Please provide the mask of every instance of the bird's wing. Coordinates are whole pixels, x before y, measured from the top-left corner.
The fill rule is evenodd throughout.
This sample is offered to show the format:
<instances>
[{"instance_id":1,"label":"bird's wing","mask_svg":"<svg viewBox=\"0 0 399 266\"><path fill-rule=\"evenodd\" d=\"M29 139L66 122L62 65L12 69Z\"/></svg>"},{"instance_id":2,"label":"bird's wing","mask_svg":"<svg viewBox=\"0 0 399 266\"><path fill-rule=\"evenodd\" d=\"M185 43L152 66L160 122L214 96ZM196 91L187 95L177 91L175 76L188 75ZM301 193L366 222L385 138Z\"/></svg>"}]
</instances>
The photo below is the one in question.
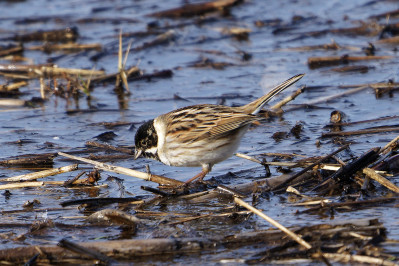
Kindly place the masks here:
<instances>
[{"instance_id":1,"label":"bird's wing","mask_svg":"<svg viewBox=\"0 0 399 266\"><path fill-rule=\"evenodd\" d=\"M261 118L254 115L244 113L236 110L235 108L216 105L194 105L176 110L164 115L163 120L167 123L166 132L166 137L167 141L186 143L207 139L214 139L225 135L232 134L237 130Z\"/></svg>"}]
</instances>

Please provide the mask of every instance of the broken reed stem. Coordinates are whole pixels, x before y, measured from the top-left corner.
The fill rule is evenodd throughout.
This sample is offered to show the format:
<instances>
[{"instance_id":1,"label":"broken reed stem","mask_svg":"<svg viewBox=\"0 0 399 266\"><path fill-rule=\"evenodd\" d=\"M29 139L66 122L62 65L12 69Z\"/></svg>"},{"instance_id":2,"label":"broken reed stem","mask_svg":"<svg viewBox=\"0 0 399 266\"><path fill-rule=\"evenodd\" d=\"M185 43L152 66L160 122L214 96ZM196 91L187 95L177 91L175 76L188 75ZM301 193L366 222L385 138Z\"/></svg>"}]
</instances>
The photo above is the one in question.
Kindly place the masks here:
<instances>
[{"instance_id":1,"label":"broken reed stem","mask_svg":"<svg viewBox=\"0 0 399 266\"><path fill-rule=\"evenodd\" d=\"M308 60L308 66L311 68L317 68L331 65L344 64L351 62L361 61L368 60L377 60L390 59L394 57L392 56L326 56L324 57L309 57Z\"/></svg>"},{"instance_id":2,"label":"broken reed stem","mask_svg":"<svg viewBox=\"0 0 399 266\"><path fill-rule=\"evenodd\" d=\"M74 75L85 76L85 77L93 75L95 76L104 75L105 73L104 71L100 70L75 69L71 68L61 68L56 66L46 65L11 65L14 67L10 69L9 64L0 64L0 71L4 71L6 73L21 73L31 75L38 77L49 76L61 76L66 74L70 75Z\"/></svg>"},{"instance_id":3,"label":"broken reed stem","mask_svg":"<svg viewBox=\"0 0 399 266\"><path fill-rule=\"evenodd\" d=\"M363 168L363 173L367 175L369 177L378 182L382 185L394 192L397 193L399 193L399 187L398 187L394 184L384 177L380 175L374 170L369 168L365 168L364 170Z\"/></svg>"},{"instance_id":4,"label":"broken reed stem","mask_svg":"<svg viewBox=\"0 0 399 266\"><path fill-rule=\"evenodd\" d=\"M39 187L44 186L44 182L23 182L21 183L14 183L10 184L0 185L0 190L11 189L18 188L35 187Z\"/></svg>"},{"instance_id":5,"label":"broken reed stem","mask_svg":"<svg viewBox=\"0 0 399 266\"><path fill-rule=\"evenodd\" d=\"M164 185L180 186L184 184L184 182L165 177L142 172L123 167L109 165L109 164L102 163L92 160L76 156L71 155L61 152L58 153L58 154L65 157L76 160L95 165L99 169L125 175L130 176L149 181Z\"/></svg>"},{"instance_id":6,"label":"broken reed stem","mask_svg":"<svg viewBox=\"0 0 399 266\"><path fill-rule=\"evenodd\" d=\"M0 182L14 182L23 181L34 180L45 177L55 175L62 173L74 171L78 169L78 165L77 164L73 164L73 165L50 169L32 173L16 176L8 178L0 179Z\"/></svg>"},{"instance_id":7,"label":"broken reed stem","mask_svg":"<svg viewBox=\"0 0 399 266\"><path fill-rule=\"evenodd\" d=\"M65 182L63 181L33 181L29 182L19 182L1 185L0 186L0 190L13 189L21 188L34 187L55 186L64 186ZM75 185L85 185L85 184L84 180L77 180L72 184ZM102 187L108 187L107 183L104 185L100 185L94 186L96 185L91 185L85 186L90 188L97 187L95 188ZM75 187L67 187L71 189Z\"/></svg>"},{"instance_id":8,"label":"broken reed stem","mask_svg":"<svg viewBox=\"0 0 399 266\"><path fill-rule=\"evenodd\" d=\"M396 143L399 139L399 136L398 136L392 140L381 149L380 153L385 154L387 154L392 148L393 147L394 147Z\"/></svg>"},{"instance_id":9,"label":"broken reed stem","mask_svg":"<svg viewBox=\"0 0 399 266\"><path fill-rule=\"evenodd\" d=\"M28 85L28 82L24 81L19 81L21 82L17 82L10 84L8 84L0 85L0 91L6 91L8 92L19 89L20 87Z\"/></svg>"},{"instance_id":10,"label":"broken reed stem","mask_svg":"<svg viewBox=\"0 0 399 266\"><path fill-rule=\"evenodd\" d=\"M324 253L324 257L328 259L342 261L340 262L351 263L355 263L353 262L364 264L368 264L386 266L398 266L398 264L394 262L387 260L382 259L369 256L359 255L344 254L338 253Z\"/></svg>"},{"instance_id":11,"label":"broken reed stem","mask_svg":"<svg viewBox=\"0 0 399 266\"><path fill-rule=\"evenodd\" d=\"M355 93L356 93L365 89L366 89L371 87L368 85L364 85L366 86L357 87L343 92L328 96L324 97L317 98L313 100L306 103L308 105L312 105L324 102L327 102L332 100L338 98L349 95Z\"/></svg>"},{"instance_id":12,"label":"broken reed stem","mask_svg":"<svg viewBox=\"0 0 399 266\"><path fill-rule=\"evenodd\" d=\"M297 90L290 95L279 102L271 107L269 108L272 110L277 110L277 111L281 109L281 107L285 105L291 101L292 101L299 95L304 92L304 91L306 87L304 86L303 86Z\"/></svg>"},{"instance_id":13,"label":"broken reed stem","mask_svg":"<svg viewBox=\"0 0 399 266\"><path fill-rule=\"evenodd\" d=\"M315 105L321 103L327 102L335 99L359 92L365 89L370 88L370 86L366 84L366 85L353 88L343 92L328 96L322 97L317 98L311 101L306 102L297 106L293 106L285 108L285 112L299 109L309 105Z\"/></svg>"},{"instance_id":14,"label":"broken reed stem","mask_svg":"<svg viewBox=\"0 0 399 266\"><path fill-rule=\"evenodd\" d=\"M100 50L102 49L102 45L97 43L89 44L68 43L66 43L68 44L51 44L47 43L43 45L31 46L24 49L31 50L51 51L66 50Z\"/></svg>"},{"instance_id":15,"label":"broken reed stem","mask_svg":"<svg viewBox=\"0 0 399 266\"><path fill-rule=\"evenodd\" d=\"M322 133L322 137L324 137L344 136L362 135L367 134L372 134L384 132L392 132L399 131L399 126L387 126L389 127L374 128L357 130L353 131L330 132L328 132Z\"/></svg>"},{"instance_id":16,"label":"broken reed stem","mask_svg":"<svg viewBox=\"0 0 399 266\"><path fill-rule=\"evenodd\" d=\"M263 165L279 166L286 167L294 168L299 167L304 167L308 166L312 164L311 162L288 162L284 161L280 162L263 162L251 156L244 154L240 153L236 153L235 155L240 158L246 159L253 162ZM325 170L337 171L341 166L342 165L336 164L321 164L319 167L320 169ZM385 171L378 171L380 173Z\"/></svg>"},{"instance_id":17,"label":"broken reed stem","mask_svg":"<svg viewBox=\"0 0 399 266\"><path fill-rule=\"evenodd\" d=\"M236 153L235 155L240 158L242 158L256 163L261 164L263 163L259 160L253 157L249 156L245 154L240 153Z\"/></svg>"},{"instance_id":18,"label":"broken reed stem","mask_svg":"<svg viewBox=\"0 0 399 266\"><path fill-rule=\"evenodd\" d=\"M257 209L242 200L237 197L235 197L233 201L241 206L246 208L255 214L259 216L265 220L285 233L298 243L307 249L311 249L312 247L310 244L305 241L299 236L273 219L269 217Z\"/></svg>"}]
</instances>

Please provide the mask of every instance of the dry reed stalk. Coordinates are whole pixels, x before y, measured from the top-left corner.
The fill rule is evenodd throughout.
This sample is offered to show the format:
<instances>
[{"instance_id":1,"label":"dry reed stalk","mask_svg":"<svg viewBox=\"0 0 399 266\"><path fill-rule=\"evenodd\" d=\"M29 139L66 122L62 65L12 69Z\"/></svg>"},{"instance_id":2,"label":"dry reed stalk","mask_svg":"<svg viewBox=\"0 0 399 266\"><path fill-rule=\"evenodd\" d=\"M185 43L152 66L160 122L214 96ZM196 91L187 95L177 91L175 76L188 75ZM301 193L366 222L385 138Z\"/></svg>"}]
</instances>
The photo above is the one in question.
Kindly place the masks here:
<instances>
[{"instance_id":1,"label":"dry reed stalk","mask_svg":"<svg viewBox=\"0 0 399 266\"><path fill-rule=\"evenodd\" d=\"M263 165L279 166L286 167L294 168L295 167L306 167L312 164L311 162L263 162L251 156L249 156L245 154L239 153L234 154L238 157ZM325 170L337 171L340 167L340 165L338 164L320 164L319 168Z\"/></svg>"},{"instance_id":2,"label":"dry reed stalk","mask_svg":"<svg viewBox=\"0 0 399 266\"><path fill-rule=\"evenodd\" d=\"M8 84L0 85L0 92L6 91L7 92L8 92L19 89L21 87L28 85L28 82L24 81L19 81L21 82L17 82L10 84Z\"/></svg>"},{"instance_id":3,"label":"dry reed stalk","mask_svg":"<svg viewBox=\"0 0 399 266\"><path fill-rule=\"evenodd\" d=\"M103 45L99 44L80 44L76 43L56 44L47 44L49 43L42 45L32 46L25 48L28 50L37 50L46 51L69 50L101 50Z\"/></svg>"},{"instance_id":4,"label":"dry reed stalk","mask_svg":"<svg viewBox=\"0 0 399 266\"><path fill-rule=\"evenodd\" d=\"M377 44L395 44L399 43L399 36L395 36L393 37L388 38L384 39L381 39L376 41Z\"/></svg>"},{"instance_id":5,"label":"dry reed stalk","mask_svg":"<svg viewBox=\"0 0 399 266\"><path fill-rule=\"evenodd\" d=\"M122 61L123 48L122 47L122 31L120 31L119 37L119 41L118 60L118 74L116 77L116 81L115 86L116 88L121 87L122 83L124 85L126 90L129 92L128 79L128 74L126 70L125 69L128 56L131 46L132 41L129 44L125 54L124 60Z\"/></svg>"},{"instance_id":6,"label":"dry reed stalk","mask_svg":"<svg viewBox=\"0 0 399 266\"><path fill-rule=\"evenodd\" d=\"M18 107L25 106L27 102L25 100L17 99L11 99L2 98L4 99L0 99L0 107Z\"/></svg>"},{"instance_id":7,"label":"dry reed stalk","mask_svg":"<svg viewBox=\"0 0 399 266\"><path fill-rule=\"evenodd\" d=\"M398 266L398 264L394 262L382 259L369 256L361 255L342 254L340 253L324 253L324 256L328 259L334 260L346 263L354 264L358 263L365 264L379 265L384 266Z\"/></svg>"},{"instance_id":8,"label":"dry reed stalk","mask_svg":"<svg viewBox=\"0 0 399 266\"><path fill-rule=\"evenodd\" d=\"M44 182L23 182L21 183L14 183L10 184L0 185L0 190L11 189L19 188L34 187L40 187L44 186Z\"/></svg>"},{"instance_id":9,"label":"dry reed stalk","mask_svg":"<svg viewBox=\"0 0 399 266\"><path fill-rule=\"evenodd\" d=\"M270 110L280 110L283 106L292 101L298 96L305 91L306 86L302 86L302 87L295 91L290 95L285 98L276 104L270 107Z\"/></svg>"},{"instance_id":10,"label":"dry reed stalk","mask_svg":"<svg viewBox=\"0 0 399 266\"><path fill-rule=\"evenodd\" d=\"M252 212L259 216L265 220L285 233L298 243L307 249L311 249L312 247L310 244L305 241L299 236L273 219L269 217L260 211L237 197L235 197L233 201L241 206L246 208Z\"/></svg>"},{"instance_id":11,"label":"dry reed stalk","mask_svg":"<svg viewBox=\"0 0 399 266\"><path fill-rule=\"evenodd\" d=\"M310 68L315 68L332 65L341 64L351 62L361 61L368 60L379 60L390 59L394 57L392 56L373 56L369 55L371 56L336 56L314 57L309 57L308 60L308 64Z\"/></svg>"},{"instance_id":12,"label":"dry reed stalk","mask_svg":"<svg viewBox=\"0 0 399 266\"><path fill-rule=\"evenodd\" d=\"M367 175L369 177L378 182L382 185L394 192L397 193L399 193L399 187L394 184L384 177L380 175L374 170L369 168L365 168L364 170L363 168L363 173Z\"/></svg>"},{"instance_id":13,"label":"dry reed stalk","mask_svg":"<svg viewBox=\"0 0 399 266\"><path fill-rule=\"evenodd\" d=\"M184 182L165 177L142 172L123 167L115 166L99 162L84 158L67 154L60 151L58 154L65 157L76 160L95 165L99 169L116 173L126 175L153 182L160 184L176 186L180 186L184 184Z\"/></svg>"},{"instance_id":14,"label":"dry reed stalk","mask_svg":"<svg viewBox=\"0 0 399 266\"><path fill-rule=\"evenodd\" d=\"M322 133L321 137L325 137L344 136L348 136L359 135L370 134L381 133L390 132L394 132L399 131L399 126L386 126L388 127L373 128L365 129L350 131L332 132L328 132Z\"/></svg>"},{"instance_id":15,"label":"dry reed stalk","mask_svg":"<svg viewBox=\"0 0 399 266\"><path fill-rule=\"evenodd\" d=\"M337 94L324 97L320 97L302 104L297 106L288 107L284 110L285 112L295 110L311 105L315 105L321 103L327 102L335 99L338 98L346 96L359 92L368 88L370 88L370 86L366 84L367 85L356 87L354 88L341 93L337 93Z\"/></svg>"},{"instance_id":16,"label":"dry reed stalk","mask_svg":"<svg viewBox=\"0 0 399 266\"><path fill-rule=\"evenodd\" d=\"M3 181L10 182L14 182L23 181L34 180L45 177L73 171L77 170L78 169L78 165L76 164L72 164L74 165L65 166L57 168L50 169L32 173L16 176L8 178L0 179L0 182L5 182Z\"/></svg>"},{"instance_id":17,"label":"dry reed stalk","mask_svg":"<svg viewBox=\"0 0 399 266\"><path fill-rule=\"evenodd\" d=\"M396 137L383 147L380 152L383 154L388 154L393 148L394 147L396 146L398 141L399 141L399 136Z\"/></svg>"}]
</instances>

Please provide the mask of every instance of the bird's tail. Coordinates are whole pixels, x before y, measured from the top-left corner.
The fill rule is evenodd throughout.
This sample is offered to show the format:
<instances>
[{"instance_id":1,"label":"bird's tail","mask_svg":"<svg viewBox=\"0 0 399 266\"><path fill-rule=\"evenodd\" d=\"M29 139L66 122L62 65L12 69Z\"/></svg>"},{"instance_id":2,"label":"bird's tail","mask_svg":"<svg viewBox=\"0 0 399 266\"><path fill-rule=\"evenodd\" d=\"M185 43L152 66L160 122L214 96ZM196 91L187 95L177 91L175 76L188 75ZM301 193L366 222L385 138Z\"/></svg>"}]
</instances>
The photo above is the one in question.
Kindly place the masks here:
<instances>
[{"instance_id":1,"label":"bird's tail","mask_svg":"<svg viewBox=\"0 0 399 266\"><path fill-rule=\"evenodd\" d=\"M302 78L305 74L297 74L274 88L269 92L265 95L258 99L248 104L241 107L244 112L246 113L253 114L257 114L262 109L264 105L268 102L275 96Z\"/></svg>"}]
</instances>

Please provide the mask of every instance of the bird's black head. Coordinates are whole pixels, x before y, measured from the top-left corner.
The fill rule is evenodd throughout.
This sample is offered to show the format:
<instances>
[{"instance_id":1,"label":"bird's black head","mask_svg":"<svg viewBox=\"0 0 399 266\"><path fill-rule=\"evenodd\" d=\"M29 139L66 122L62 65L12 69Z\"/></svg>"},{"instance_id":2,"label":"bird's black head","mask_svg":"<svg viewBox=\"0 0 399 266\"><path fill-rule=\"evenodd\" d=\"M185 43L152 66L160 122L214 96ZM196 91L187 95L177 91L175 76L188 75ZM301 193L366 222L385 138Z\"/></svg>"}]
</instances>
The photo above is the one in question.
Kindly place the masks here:
<instances>
[{"instance_id":1,"label":"bird's black head","mask_svg":"<svg viewBox=\"0 0 399 266\"><path fill-rule=\"evenodd\" d=\"M136 133L135 138L135 159L136 159L141 156L148 158L160 160L158 158L157 149L158 137L155 129L153 124L154 120L151 120L147 122L140 126Z\"/></svg>"}]
</instances>

